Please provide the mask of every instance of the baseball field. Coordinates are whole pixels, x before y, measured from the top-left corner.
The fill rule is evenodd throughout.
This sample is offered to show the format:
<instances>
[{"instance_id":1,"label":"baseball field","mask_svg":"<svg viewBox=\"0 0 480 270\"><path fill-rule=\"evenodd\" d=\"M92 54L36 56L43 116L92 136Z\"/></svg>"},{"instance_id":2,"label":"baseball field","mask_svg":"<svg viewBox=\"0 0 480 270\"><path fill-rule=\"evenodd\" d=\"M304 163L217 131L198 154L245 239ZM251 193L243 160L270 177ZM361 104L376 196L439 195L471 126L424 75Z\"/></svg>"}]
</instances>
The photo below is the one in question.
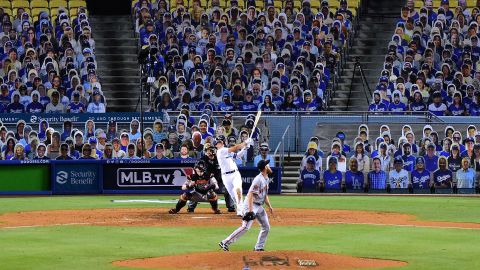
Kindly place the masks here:
<instances>
[{"instance_id":1,"label":"baseball field","mask_svg":"<svg viewBox=\"0 0 480 270\"><path fill-rule=\"evenodd\" d=\"M172 215L166 214L176 196L89 196L0 198L0 269L241 269L248 264L252 269L480 269L480 200L476 197L353 196L270 196L275 212L270 216L271 228L265 252L252 252L259 230L257 223L242 239L230 246L230 252L219 251L218 242L240 225L241 219L229 213L214 216L204 203L194 214L187 214L184 208L180 214Z\"/></svg>"}]
</instances>

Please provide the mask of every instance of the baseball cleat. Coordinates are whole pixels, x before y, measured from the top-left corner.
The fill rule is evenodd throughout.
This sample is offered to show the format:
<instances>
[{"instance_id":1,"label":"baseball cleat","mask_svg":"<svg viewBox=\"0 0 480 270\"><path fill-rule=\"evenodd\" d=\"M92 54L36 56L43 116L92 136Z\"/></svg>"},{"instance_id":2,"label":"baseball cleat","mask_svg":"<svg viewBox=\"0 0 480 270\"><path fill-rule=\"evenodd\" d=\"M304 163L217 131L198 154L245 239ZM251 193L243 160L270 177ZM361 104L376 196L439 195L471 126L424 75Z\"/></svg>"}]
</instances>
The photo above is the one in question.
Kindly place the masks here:
<instances>
[{"instance_id":1,"label":"baseball cleat","mask_svg":"<svg viewBox=\"0 0 480 270\"><path fill-rule=\"evenodd\" d=\"M235 208L228 208L228 212L236 212Z\"/></svg>"},{"instance_id":2,"label":"baseball cleat","mask_svg":"<svg viewBox=\"0 0 480 270\"><path fill-rule=\"evenodd\" d=\"M264 251L264 249L258 249L254 248L253 251Z\"/></svg>"},{"instance_id":3,"label":"baseball cleat","mask_svg":"<svg viewBox=\"0 0 480 270\"><path fill-rule=\"evenodd\" d=\"M220 248L224 251L229 251L229 248L227 244L223 243L223 242L222 240L219 244Z\"/></svg>"},{"instance_id":4,"label":"baseball cleat","mask_svg":"<svg viewBox=\"0 0 480 270\"><path fill-rule=\"evenodd\" d=\"M193 208L187 208L187 212L190 213L194 213L195 209Z\"/></svg>"},{"instance_id":5,"label":"baseball cleat","mask_svg":"<svg viewBox=\"0 0 480 270\"><path fill-rule=\"evenodd\" d=\"M173 208L169 210L169 214L175 214L179 212L174 208Z\"/></svg>"},{"instance_id":6,"label":"baseball cleat","mask_svg":"<svg viewBox=\"0 0 480 270\"><path fill-rule=\"evenodd\" d=\"M213 209L214 214L221 214L221 211L218 209Z\"/></svg>"}]
</instances>

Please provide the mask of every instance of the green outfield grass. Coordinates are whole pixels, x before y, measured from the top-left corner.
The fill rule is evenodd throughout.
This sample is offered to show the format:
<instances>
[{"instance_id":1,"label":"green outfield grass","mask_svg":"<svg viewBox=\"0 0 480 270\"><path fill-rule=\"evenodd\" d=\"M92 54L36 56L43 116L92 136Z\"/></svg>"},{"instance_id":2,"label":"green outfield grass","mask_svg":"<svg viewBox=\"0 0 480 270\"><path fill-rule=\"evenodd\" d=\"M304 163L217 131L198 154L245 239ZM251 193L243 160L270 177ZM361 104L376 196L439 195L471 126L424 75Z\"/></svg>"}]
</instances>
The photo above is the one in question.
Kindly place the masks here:
<instances>
[{"instance_id":1,"label":"green outfield grass","mask_svg":"<svg viewBox=\"0 0 480 270\"><path fill-rule=\"evenodd\" d=\"M125 269L111 266L110 261L133 258L152 257L193 252L218 250L217 243L235 228L231 226L207 228L123 227L93 226L52 226L48 227L5 229L0 229L0 269ZM474 230L358 225L344 225L273 227L267 243L267 250L310 250L356 256L401 260L410 263L405 269L480 269L480 244L480 230ZM368 210L407 213L417 215L419 219L426 220L480 222L480 200L476 198L414 197L304 197L272 196L272 203L276 207ZM134 204L112 204L110 199L139 199L160 198L156 196L100 196L78 197L42 197L0 198L0 213L8 212L63 209L79 209L125 207L168 207L168 205L138 203ZM256 224L253 229L233 246L231 250L251 250L258 233L258 227ZM175 196L165 196L161 199L173 199Z\"/></svg>"}]
</instances>

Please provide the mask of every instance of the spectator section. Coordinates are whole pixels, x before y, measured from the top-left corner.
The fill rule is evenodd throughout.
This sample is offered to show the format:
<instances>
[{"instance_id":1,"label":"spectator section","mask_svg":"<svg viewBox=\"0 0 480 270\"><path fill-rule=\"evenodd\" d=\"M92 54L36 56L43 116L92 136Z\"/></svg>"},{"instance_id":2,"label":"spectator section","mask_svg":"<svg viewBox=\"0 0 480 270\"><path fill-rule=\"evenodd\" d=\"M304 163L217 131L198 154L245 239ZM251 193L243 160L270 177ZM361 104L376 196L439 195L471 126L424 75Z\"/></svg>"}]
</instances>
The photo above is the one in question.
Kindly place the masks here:
<instances>
[{"instance_id":1,"label":"spectator section","mask_svg":"<svg viewBox=\"0 0 480 270\"><path fill-rule=\"evenodd\" d=\"M383 125L377 130L365 125L358 126L358 131L353 134L347 134L341 131L337 132L334 138L325 144L321 145L319 137L315 136L311 138L303 156L299 170L300 176L297 182L297 192L381 192L404 193L438 193L479 192L480 166L480 133L475 125L469 125L460 129L449 125L426 125L422 126L404 125L398 130L393 130L387 125Z\"/></svg>"},{"instance_id":2,"label":"spectator section","mask_svg":"<svg viewBox=\"0 0 480 270\"><path fill-rule=\"evenodd\" d=\"M0 3L0 12L2 32L0 34L0 54L2 65L0 83L0 112L11 113L79 113L83 112L98 113L105 112L106 103L97 74L97 66L95 58L95 45L84 0L54 0L48 1L34 0L30 1L22 0L7 1L3 0Z\"/></svg>"},{"instance_id":3,"label":"spectator section","mask_svg":"<svg viewBox=\"0 0 480 270\"><path fill-rule=\"evenodd\" d=\"M318 111L326 109L339 68L350 39L354 32L354 25L360 2L355 0L327 1L260 1L216 0L208 1L160 0L153 3L148 0L132 1L132 12L139 38L139 45L144 53L150 56L147 74L153 69L155 80L150 97L152 111L178 111L186 107L193 111L202 111L206 108L212 111L242 111L251 112L260 109L264 111Z\"/></svg>"},{"instance_id":4,"label":"spectator section","mask_svg":"<svg viewBox=\"0 0 480 270\"><path fill-rule=\"evenodd\" d=\"M392 114L402 114L418 111L428 111L437 116L478 116L480 112L480 74L478 65L480 50L478 44L479 34L478 27L480 10L478 1L451 1L447 0L437 1L426 0L420 1L408 0L406 5L399 10L400 16L396 24L394 32L388 45L388 53L385 57L384 65L369 110L376 112L388 112Z\"/></svg>"}]
</instances>

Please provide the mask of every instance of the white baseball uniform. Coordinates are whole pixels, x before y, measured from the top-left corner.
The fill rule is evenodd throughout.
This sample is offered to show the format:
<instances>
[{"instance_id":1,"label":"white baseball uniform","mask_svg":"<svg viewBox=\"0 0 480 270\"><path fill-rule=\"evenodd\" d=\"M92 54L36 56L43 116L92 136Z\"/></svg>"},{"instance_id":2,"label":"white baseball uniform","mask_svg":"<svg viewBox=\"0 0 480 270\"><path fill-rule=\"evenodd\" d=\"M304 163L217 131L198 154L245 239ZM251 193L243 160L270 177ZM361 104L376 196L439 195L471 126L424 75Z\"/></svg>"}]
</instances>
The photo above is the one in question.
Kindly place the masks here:
<instances>
[{"instance_id":1,"label":"white baseball uniform","mask_svg":"<svg viewBox=\"0 0 480 270\"><path fill-rule=\"evenodd\" d=\"M269 178L264 178L261 173L255 177L249 189L249 192L245 200L245 212L249 211L247 203L249 199L249 196L253 196L252 212L256 214L256 218L261 226L255 249L263 249L269 232L270 226L268 216L266 211L264 210L263 205L268 194L268 190ZM229 245L237 240L250 229L253 223L253 219L249 221L242 221L242 225L237 229L229 236L224 240L222 242Z\"/></svg>"},{"instance_id":2,"label":"white baseball uniform","mask_svg":"<svg viewBox=\"0 0 480 270\"><path fill-rule=\"evenodd\" d=\"M222 179L225 187L233 200L235 201L237 209L237 214L242 214L243 211L242 200L238 201L237 195L235 190L238 189L242 190L242 181L241 176L234 158L235 153L228 152L228 148L224 147L224 148L217 150L217 158L221 171L222 175Z\"/></svg>"}]
</instances>

